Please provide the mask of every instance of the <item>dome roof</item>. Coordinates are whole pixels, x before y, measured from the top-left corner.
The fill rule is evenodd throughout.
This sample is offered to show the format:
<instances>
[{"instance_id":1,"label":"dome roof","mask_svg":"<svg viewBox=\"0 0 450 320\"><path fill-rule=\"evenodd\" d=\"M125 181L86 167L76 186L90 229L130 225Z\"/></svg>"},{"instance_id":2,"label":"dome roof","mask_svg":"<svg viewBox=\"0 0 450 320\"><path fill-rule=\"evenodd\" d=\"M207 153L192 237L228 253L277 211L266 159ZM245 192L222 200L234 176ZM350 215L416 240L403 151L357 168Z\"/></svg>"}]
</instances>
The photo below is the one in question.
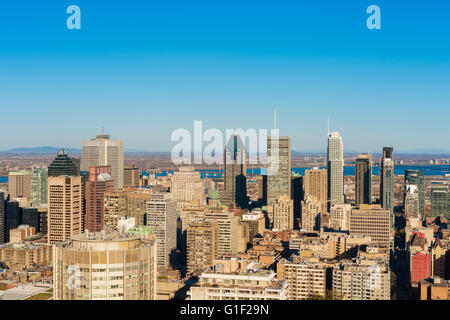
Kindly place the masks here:
<instances>
[{"instance_id":1,"label":"dome roof","mask_svg":"<svg viewBox=\"0 0 450 320\"><path fill-rule=\"evenodd\" d=\"M217 191L215 190L213 190L208 196L209 199L220 199L220 197Z\"/></svg>"}]
</instances>

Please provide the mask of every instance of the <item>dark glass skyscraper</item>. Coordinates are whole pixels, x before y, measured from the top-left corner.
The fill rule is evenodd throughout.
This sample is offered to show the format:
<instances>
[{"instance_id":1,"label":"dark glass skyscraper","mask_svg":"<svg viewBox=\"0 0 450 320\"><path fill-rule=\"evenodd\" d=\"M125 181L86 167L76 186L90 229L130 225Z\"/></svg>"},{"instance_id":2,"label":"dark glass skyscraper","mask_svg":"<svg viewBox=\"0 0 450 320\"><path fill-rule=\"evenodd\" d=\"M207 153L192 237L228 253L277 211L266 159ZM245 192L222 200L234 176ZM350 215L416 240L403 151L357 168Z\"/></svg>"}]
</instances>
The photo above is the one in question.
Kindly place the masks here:
<instances>
[{"instance_id":1,"label":"dark glass skyscraper","mask_svg":"<svg viewBox=\"0 0 450 320\"><path fill-rule=\"evenodd\" d=\"M18 202L16 201L7 201L6 203L5 220L5 242L9 242L10 240L10 230L17 228L22 222L21 219L21 209Z\"/></svg>"},{"instance_id":2,"label":"dark glass skyscraper","mask_svg":"<svg viewBox=\"0 0 450 320\"><path fill-rule=\"evenodd\" d=\"M450 196L447 185L440 183L432 183L430 196L431 200L431 217L436 217L444 214L448 220L450 217Z\"/></svg>"},{"instance_id":3,"label":"dark glass skyscraper","mask_svg":"<svg viewBox=\"0 0 450 320\"><path fill-rule=\"evenodd\" d=\"M372 181L372 156L369 154L361 154L357 156L355 166L355 203L357 207L361 204L370 204L372 201L372 189L371 185Z\"/></svg>"},{"instance_id":4,"label":"dark glass skyscraper","mask_svg":"<svg viewBox=\"0 0 450 320\"><path fill-rule=\"evenodd\" d=\"M77 176L79 172L79 171L74 163L65 150L65 149L61 148L57 156L53 161L48 168L48 176L62 176L60 175Z\"/></svg>"},{"instance_id":5,"label":"dark glass skyscraper","mask_svg":"<svg viewBox=\"0 0 450 320\"><path fill-rule=\"evenodd\" d=\"M4 193L2 192L0 192L0 244L4 243L5 241L5 204Z\"/></svg>"},{"instance_id":6,"label":"dark glass skyscraper","mask_svg":"<svg viewBox=\"0 0 450 320\"><path fill-rule=\"evenodd\" d=\"M21 223L27 225L28 225L35 228L37 232L41 232L40 227L40 213L37 208L33 208L29 207L30 208L21 208L21 216L22 214Z\"/></svg>"},{"instance_id":7,"label":"dark glass skyscraper","mask_svg":"<svg viewBox=\"0 0 450 320\"><path fill-rule=\"evenodd\" d=\"M246 151L242 142L238 135L232 135L229 140L224 150L224 190L221 196L221 202L224 204L244 208L248 206L248 200L246 186L246 170L247 156Z\"/></svg>"}]
</instances>

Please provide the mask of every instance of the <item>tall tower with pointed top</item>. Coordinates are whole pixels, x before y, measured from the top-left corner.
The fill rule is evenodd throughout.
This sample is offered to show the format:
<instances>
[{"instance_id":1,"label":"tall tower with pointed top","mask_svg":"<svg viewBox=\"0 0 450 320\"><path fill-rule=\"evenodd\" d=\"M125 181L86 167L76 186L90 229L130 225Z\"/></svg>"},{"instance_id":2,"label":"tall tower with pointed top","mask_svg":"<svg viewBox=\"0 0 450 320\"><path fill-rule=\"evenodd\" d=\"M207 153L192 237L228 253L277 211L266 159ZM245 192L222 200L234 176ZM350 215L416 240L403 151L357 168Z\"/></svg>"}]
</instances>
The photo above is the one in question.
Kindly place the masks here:
<instances>
[{"instance_id":1,"label":"tall tower with pointed top","mask_svg":"<svg viewBox=\"0 0 450 320\"><path fill-rule=\"evenodd\" d=\"M77 176L79 173L77 167L64 148L61 148L57 156L53 161L48 168L48 177L64 175L71 176Z\"/></svg>"},{"instance_id":2,"label":"tall tower with pointed top","mask_svg":"<svg viewBox=\"0 0 450 320\"><path fill-rule=\"evenodd\" d=\"M291 196L291 142L290 137L281 137L277 134L276 136L268 136L267 143L267 157L269 165L267 176L267 205L274 204L275 200L282 196ZM277 132L276 113L276 105L274 111L274 128Z\"/></svg>"},{"instance_id":3,"label":"tall tower with pointed top","mask_svg":"<svg viewBox=\"0 0 450 320\"><path fill-rule=\"evenodd\" d=\"M328 191L328 198L330 206L334 204L340 204L344 203L344 192L343 169L344 165L343 146L343 142L341 137L338 132L331 132L328 136L327 163Z\"/></svg>"},{"instance_id":4,"label":"tall tower with pointed top","mask_svg":"<svg viewBox=\"0 0 450 320\"><path fill-rule=\"evenodd\" d=\"M224 151L224 190L221 195L221 202L228 205L244 208L248 206L248 200L246 186L246 173L247 155L243 143L238 135L232 135L227 144Z\"/></svg>"}]
</instances>

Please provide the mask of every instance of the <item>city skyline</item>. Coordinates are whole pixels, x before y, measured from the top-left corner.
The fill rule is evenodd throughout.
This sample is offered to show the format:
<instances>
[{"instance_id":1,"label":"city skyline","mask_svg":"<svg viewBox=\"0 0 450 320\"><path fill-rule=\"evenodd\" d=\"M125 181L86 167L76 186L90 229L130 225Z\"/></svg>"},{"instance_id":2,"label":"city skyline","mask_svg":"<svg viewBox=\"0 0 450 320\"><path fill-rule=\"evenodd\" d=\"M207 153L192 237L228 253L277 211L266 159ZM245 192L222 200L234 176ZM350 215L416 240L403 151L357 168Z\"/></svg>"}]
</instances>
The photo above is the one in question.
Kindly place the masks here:
<instances>
[{"instance_id":1,"label":"city skyline","mask_svg":"<svg viewBox=\"0 0 450 320\"><path fill-rule=\"evenodd\" d=\"M382 29L374 31L365 27L367 1L356 1L351 4L336 3L314 4L285 1L284 6L262 1L256 5L234 1L213 3L194 1L187 4L176 0L175 5L131 2L98 2L78 1L82 14L82 30L68 30L65 25L67 3L55 5L47 0L26 5L28 10L23 10L21 1L0 4L0 27L3 42L0 46L1 87L0 103L5 119L13 119L20 111L22 124L33 135L16 135L0 143L0 150L47 145L58 147L79 147L82 140L95 135L103 125L113 138L120 138L128 148L162 152L171 149L170 133L177 128L192 130L194 120L202 120L207 128L272 128L272 106L276 103L279 109L278 121L281 135L291 137L293 150L326 150L326 118L330 115L332 131L340 131L348 149L363 152L378 150L384 145L392 145L399 152L421 149L450 150L447 125L450 93L447 86L450 68L448 31L450 24L445 15L447 4L431 5L423 1L405 4L377 1L382 13ZM5 131L15 131L15 121L3 122ZM425 130L416 130L427 123L434 123ZM82 117L82 127L75 121L65 121ZM52 124L42 130L42 122Z\"/></svg>"}]
</instances>

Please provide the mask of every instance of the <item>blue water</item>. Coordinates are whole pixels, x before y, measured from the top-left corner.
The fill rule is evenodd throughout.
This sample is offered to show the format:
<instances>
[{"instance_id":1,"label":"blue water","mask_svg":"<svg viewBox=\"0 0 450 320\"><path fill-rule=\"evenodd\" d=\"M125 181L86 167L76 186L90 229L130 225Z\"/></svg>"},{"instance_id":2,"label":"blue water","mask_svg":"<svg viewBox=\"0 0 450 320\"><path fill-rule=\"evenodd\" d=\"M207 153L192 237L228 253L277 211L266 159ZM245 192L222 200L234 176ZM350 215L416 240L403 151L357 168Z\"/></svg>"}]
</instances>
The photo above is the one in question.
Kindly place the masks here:
<instances>
[{"instance_id":1,"label":"blue water","mask_svg":"<svg viewBox=\"0 0 450 320\"><path fill-rule=\"evenodd\" d=\"M394 167L394 174L399 175L404 175L405 170L423 170L425 176L442 176L446 174L450 174L450 165L438 165L416 166L402 165L398 165ZM206 177L213 178L223 178L223 170L217 169L212 169L210 170L199 170L202 178ZM344 169L344 176L350 176L355 175L355 166L345 166ZM248 169L247 172L249 174L266 174L266 169ZM292 168L292 171L303 176L304 176L305 170L312 168ZM373 175L379 175L380 171L379 166L373 167L372 172ZM156 174L156 176L167 176L167 172L164 171L160 174ZM320 169L325 169L325 167L320 167ZM145 171L143 174L148 175ZM173 173L173 170L168 172Z\"/></svg>"},{"instance_id":2,"label":"blue water","mask_svg":"<svg viewBox=\"0 0 450 320\"><path fill-rule=\"evenodd\" d=\"M403 175L405 171L409 169L416 170L423 170L425 176L442 176L446 174L450 174L450 165L438 165L416 166L398 165L394 167L394 173L397 175ZM223 178L223 170L215 169L213 170L199 170L202 178L206 177L211 178ZM355 166L345 166L344 169L344 176L350 176L355 174ZM247 172L249 174L265 174L267 169L248 169ZM292 168L292 171L303 176L306 170L312 168ZM379 175L379 167L375 167L371 170L373 175ZM0 183L8 183L8 177L0 177ZM163 170L161 173L156 174L156 177L161 176L167 176L168 172ZM149 173L144 171L141 173L149 177ZM169 171L169 173L173 174L173 171ZM322 170L326 167L321 167Z\"/></svg>"}]
</instances>

